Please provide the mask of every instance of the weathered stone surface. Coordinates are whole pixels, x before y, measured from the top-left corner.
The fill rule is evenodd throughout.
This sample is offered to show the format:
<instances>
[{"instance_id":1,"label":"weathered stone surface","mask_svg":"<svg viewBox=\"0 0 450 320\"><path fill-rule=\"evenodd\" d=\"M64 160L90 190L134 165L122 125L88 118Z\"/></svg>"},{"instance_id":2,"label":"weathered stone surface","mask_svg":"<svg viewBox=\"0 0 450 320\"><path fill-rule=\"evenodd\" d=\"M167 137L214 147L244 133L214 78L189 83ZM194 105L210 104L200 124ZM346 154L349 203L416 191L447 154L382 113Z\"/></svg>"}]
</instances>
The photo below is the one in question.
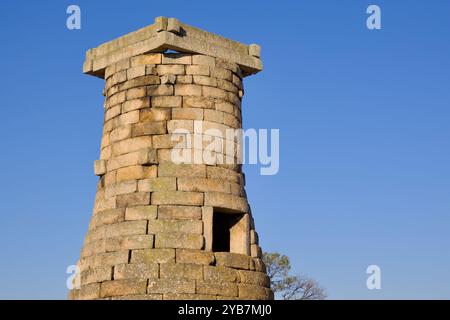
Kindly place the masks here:
<instances>
[{"instance_id":1,"label":"weathered stone surface","mask_svg":"<svg viewBox=\"0 0 450 320\"><path fill-rule=\"evenodd\" d=\"M158 76L154 75L144 75L146 76L142 76L132 79L128 80L128 81L123 83L119 85L119 90L127 90L132 88L144 86L149 85L156 85L160 84L160 79ZM147 67L146 69L146 74L147 72Z\"/></svg>"},{"instance_id":2,"label":"weathered stone surface","mask_svg":"<svg viewBox=\"0 0 450 320\"><path fill-rule=\"evenodd\" d=\"M80 296L79 295L80 289L73 288L73 289L69 291L67 298L69 300L81 300Z\"/></svg>"},{"instance_id":3,"label":"weathered stone surface","mask_svg":"<svg viewBox=\"0 0 450 320\"><path fill-rule=\"evenodd\" d=\"M224 119L223 123L227 126L234 128L240 128L241 126L239 120L233 115L229 115L231 114L224 113Z\"/></svg>"},{"instance_id":4,"label":"weathered stone surface","mask_svg":"<svg viewBox=\"0 0 450 320\"><path fill-rule=\"evenodd\" d=\"M235 297L238 295L238 291L237 286L236 284L228 283L220 283L213 281L201 281L201 280L196 282L196 292L201 294L216 295Z\"/></svg>"},{"instance_id":5,"label":"weathered stone surface","mask_svg":"<svg viewBox=\"0 0 450 320\"><path fill-rule=\"evenodd\" d=\"M135 193L128 194L122 195L118 195L117 198L117 206L118 208L131 206L142 205L146 205L150 204L150 193L144 192L137 192Z\"/></svg>"},{"instance_id":6,"label":"weathered stone surface","mask_svg":"<svg viewBox=\"0 0 450 320\"><path fill-rule=\"evenodd\" d=\"M146 235L140 234L138 235L133 235L123 236L106 239L105 244L106 242L106 251L116 251L128 249L139 249L152 248L154 243L154 235Z\"/></svg>"},{"instance_id":7,"label":"weathered stone surface","mask_svg":"<svg viewBox=\"0 0 450 320\"><path fill-rule=\"evenodd\" d=\"M203 65L213 67L215 66L215 58L213 57L208 56L204 55L193 55L192 58L192 63L195 65Z\"/></svg>"},{"instance_id":8,"label":"weathered stone surface","mask_svg":"<svg viewBox=\"0 0 450 320\"><path fill-rule=\"evenodd\" d=\"M160 264L160 278L177 278L196 279L198 280L203 279L203 265L193 264L182 263L176 262L178 263L166 263Z\"/></svg>"},{"instance_id":9,"label":"weathered stone surface","mask_svg":"<svg viewBox=\"0 0 450 320\"><path fill-rule=\"evenodd\" d=\"M206 165L177 164L171 163L161 163L158 167L158 177L206 177Z\"/></svg>"},{"instance_id":10,"label":"weathered stone surface","mask_svg":"<svg viewBox=\"0 0 450 320\"><path fill-rule=\"evenodd\" d=\"M220 283L225 282L236 282L240 279L237 270L231 268L219 266L215 267L209 266L205 266L204 269L204 279L206 280Z\"/></svg>"},{"instance_id":11,"label":"weathered stone surface","mask_svg":"<svg viewBox=\"0 0 450 320\"><path fill-rule=\"evenodd\" d=\"M124 208L117 208L119 209L115 209L103 211L93 215L91 219L90 228L95 228L103 225L116 223L124 220L125 218L125 212Z\"/></svg>"},{"instance_id":12,"label":"weathered stone surface","mask_svg":"<svg viewBox=\"0 0 450 320\"><path fill-rule=\"evenodd\" d=\"M92 283L107 281L112 279L112 267L110 266L104 266L106 267L90 268L81 272L81 285L84 285Z\"/></svg>"},{"instance_id":13,"label":"weathered stone surface","mask_svg":"<svg viewBox=\"0 0 450 320\"><path fill-rule=\"evenodd\" d=\"M83 285L78 292L78 299L85 300L90 300L95 299L100 297L100 283L90 283L92 284Z\"/></svg>"},{"instance_id":14,"label":"weathered stone surface","mask_svg":"<svg viewBox=\"0 0 450 320\"><path fill-rule=\"evenodd\" d=\"M172 74L166 74L162 76L161 77L161 84L175 84L176 80L176 76Z\"/></svg>"},{"instance_id":15,"label":"weathered stone surface","mask_svg":"<svg viewBox=\"0 0 450 320\"><path fill-rule=\"evenodd\" d=\"M265 287L269 287L270 285L270 280L268 276L265 273L253 271L239 270L238 271L240 278L240 282L242 283L256 285Z\"/></svg>"},{"instance_id":16,"label":"weathered stone surface","mask_svg":"<svg viewBox=\"0 0 450 320\"><path fill-rule=\"evenodd\" d=\"M103 282L101 285L101 292L100 296L105 297L125 295L140 294L145 294L146 292L147 280L135 279L127 279L125 280L116 280Z\"/></svg>"},{"instance_id":17,"label":"weathered stone surface","mask_svg":"<svg viewBox=\"0 0 450 320\"><path fill-rule=\"evenodd\" d=\"M216 122L222 124L224 121L224 113L221 111L214 110L210 109L206 109L204 113L204 120L209 121Z\"/></svg>"},{"instance_id":18,"label":"weathered stone surface","mask_svg":"<svg viewBox=\"0 0 450 320\"><path fill-rule=\"evenodd\" d=\"M157 135L153 136L153 145L155 149L159 149L163 148L170 149L180 145L184 146L185 145L184 140L185 142L185 135L181 134L175 134L171 134Z\"/></svg>"},{"instance_id":19,"label":"weathered stone surface","mask_svg":"<svg viewBox=\"0 0 450 320\"><path fill-rule=\"evenodd\" d=\"M180 53L167 53L163 55L162 62L164 64L186 64L188 65L192 63L191 56L190 54Z\"/></svg>"},{"instance_id":20,"label":"weathered stone surface","mask_svg":"<svg viewBox=\"0 0 450 320\"><path fill-rule=\"evenodd\" d=\"M198 234L193 234L177 233L162 233L155 235L155 248L174 248L179 249L177 248L194 249L202 249L204 241L203 236Z\"/></svg>"},{"instance_id":21,"label":"weathered stone surface","mask_svg":"<svg viewBox=\"0 0 450 320\"><path fill-rule=\"evenodd\" d=\"M175 87L175 95L180 96L201 96L202 94L202 87L198 85L188 84L176 84Z\"/></svg>"},{"instance_id":22,"label":"weathered stone surface","mask_svg":"<svg viewBox=\"0 0 450 320\"><path fill-rule=\"evenodd\" d=\"M203 86L202 88L202 92L203 96L213 98L226 100L228 97L228 95L226 91L225 90L209 86Z\"/></svg>"},{"instance_id":23,"label":"weathered stone surface","mask_svg":"<svg viewBox=\"0 0 450 320\"><path fill-rule=\"evenodd\" d=\"M121 222L104 226L105 230L105 238L109 238L121 236L132 235L145 235L146 233L147 225L147 221L124 221L126 222Z\"/></svg>"},{"instance_id":24,"label":"weathered stone surface","mask_svg":"<svg viewBox=\"0 0 450 320\"><path fill-rule=\"evenodd\" d=\"M140 137L137 137L124 140L118 142L114 144L113 145L113 153L116 155L121 155L127 153L133 152L143 148L148 148L152 146L152 138L148 136L144 136Z\"/></svg>"},{"instance_id":25,"label":"weathered stone surface","mask_svg":"<svg viewBox=\"0 0 450 320\"><path fill-rule=\"evenodd\" d=\"M154 108L142 109L140 111L140 121L161 121L170 120L171 118L171 109L169 108L160 108L158 107L156 108L152 107Z\"/></svg>"},{"instance_id":26,"label":"weathered stone surface","mask_svg":"<svg viewBox=\"0 0 450 320\"><path fill-rule=\"evenodd\" d=\"M156 64L160 64L162 60L162 54L158 53L155 53L151 54L147 54L141 55L134 57L131 58L131 66L148 65Z\"/></svg>"},{"instance_id":27,"label":"weathered stone surface","mask_svg":"<svg viewBox=\"0 0 450 320\"><path fill-rule=\"evenodd\" d=\"M127 79L133 79L141 76L145 76L146 74L146 66L144 65L139 66L133 67L127 70Z\"/></svg>"},{"instance_id":28,"label":"weathered stone surface","mask_svg":"<svg viewBox=\"0 0 450 320\"><path fill-rule=\"evenodd\" d=\"M248 207L247 200L244 198L229 194L217 192L206 192L205 195L205 205L225 209L241 212L248 212Z\"/></svg>"},{"instance_id":29,"label":"weathered stone surface","mask_svg":"<svg viewBox=\"0 0 450 320\"><path fill-rule=\"evenodd\" d=\"M183 107L197 108L210 109L214 109L215 106L214 99L210 98L202 97L198 97L192 96L194 97L183 97Z\"/></svg>"},{"instance_id":30,"label":"weathered stone surface","mask_svg":"<svg viewBox=\"0 0 450 320\"><path fill-rule=\"evenodd\" d=\"M213 265L215 262L215 257L213 253L211 252L194 250L182 249L176 249L176 259L177 263L195 264L206 265Z\"/></svg>"},{"instance_id":31,"label":"weathered stone surface","mask_svg":"<svg viewBox=\"0 0 450 320\"><path fill-rule=\"evenodd\" d=\"M147 86L147 95L150 96L168 96L173 95L174 91L174 89L173 85L169 85L165 84L166 85L151 85Z\"/></svg>"},{"instance_id":32,"label":"weathered stone surface","mask_svg":"<svg viewBox=\"0 0 450 320\"><path fill-rule=\"evenodd\" d=\"M221 89L234 93L238 93L239 90L238 89L232 82L226 80L220 79L218 79L217 82L217 86L220 90Z\"/></svg>"},{"instance_id":33,"label":"weathered stone surface","mask_svg":"<svg viewBox=\"0 0 450 320\"><path fill-rule=\"evenodd\" d=\"M230 227L230 252L242 254L248 256L250 253L250 243L249 238L250 222L250 218L249 214L243 214L245 215L240 215L238 220L234 223L232 227ZM250 259L250 267L253 259Z\"/></svg>"},{"instance_id":34,"label":"weathered stone surface","mask_svg":"<svg viewBox=\"0 0 450 320\"><path fill-rule=\"evenodd\" d=\"M138 87L127 90L126 93L127 100L131 100L145 97L146 95L146 87L144 86L140 87Z\"/></svg>"},{"instance_id":35,"label":"weathered stone surface","mask_svg":"<svg viewBox=\"0 0 450 320\"><path fill-rule=\"evenodd\" d=\"M258 234L255 230L251 229L253 230L250 230L250 244L258 244L259 240Z\"/></svg>"},{"instance_id":36,"label":"weathered stone surface","mask_svg":"<svg viewBox=\"0 0 450 320\"><path fill-rule=\"evenodd\" d=\"M157 169L156 167L152 167L144 166L136 165L138 166L131 166L123 168L119 168L117 171L116 176L116 181L119 182L129 180L135 180L156 177L157 173Z\"/></svg>"},{"instance_id":37,"label":"weathered stone surface","mask_svg":"<svg viewBox=\"0 0 450 320\"><path fill-rule=\"evenodd\" d=\"M123 264L115 266L114 271L114 280L129 279L134 279L132 278L141 279L158 278L159 269L158 264L154 263L155 264Z\"/></svg>"},{"instance_id":38,"label":"weathered stone surface","mask_svg":"<svg viewBox=\"0 0 450 320\"><path fill-rule=\"evenodd\" d=\"M201 208L202 214L202 218L204 229L203 233L205 241L205 250L210 251L214 250L213 249L213 220L214 208L212 207L204 206Z\"/></svg>"},{"instance_id":39,"label":"weathered stone surface","mask_svg":"<svg viewBox=\"0 0 450 320\"><path fill-rule=\"evenodd\" d=\"M216 296L212 295L196 294L192 294L174 293L165 293L163 296L163 300L216 300Z\"/></svg>"},{"instance_id":40,"label":"weathered stone surface","mask_svg":"<svg viewBox=\"0 0 450 320\"><path fill-rule=\"evenodd\" d=\"M153 65L146 65L146 75L157 75L157 72L156 65L152 64Z\"/></svg>"},{"instance_id":41,"label":"weathered stone surface","mask_svg":"<svg viewBox=\"0 0 450 320\"><path fill-rule=\"evenodd\" d=\"M209 66L205 65L192 65L186 67L186 74L197 75L209 76Z\"/></svg>"},{"instance_id":42,"label":"weathered stone surface","mask_svg":"<svg viewBox=\"0 0 450 320\"><path fill-rule=\"evenodd\" d=\"M105 174L107 170L106 169L106 161L104 160L96 160L94 163L94 172L96 176L100 176Z\"/></svg>"},{"instance_id":43,"label":"weathered stone surface","mask_svg":"<svg viewBox=\"0 0 450 320\"><path fill-rule=\"evenodd\" d=\"M159 96L155 97L152 97L151 102L151 104L153 108L157 107L164 108L176 108L181 107L182 103L182 97L178 96Z\"/></svg>"},{"instance_id":44,"label":"weathered stone surface","mask_svg":"<svg viewBox=\"0 0 450 320\"><path fill-rule=\"evenodd\" d=\"M194 75L193 78L193 83L196 84L206 86L217 87L218 83L216 78L214 78L206 76L198 75Z\"/></svg>"},{"instance_id":45,"label":"weathered stone surface","mask_svg":"<svg viewBox=\"0 0 450 320\"><path fill-rule=\"evenodd\" d=\"M193 81L192 75L177 75L176 79L176 83L179 84L191 84Z\"/></svg>"},{"instance_id":46,"label":"weathered stone surface","mask_svg":"<svg viewBox=\"0 0 450 320\"><path fill-rule=\"evenodd\" d=\"M112 198L107 198L109 199L101 198L97 198L94 204L94 214L98 213L99 212L113 209L117 208L116 203L116 198L114 197Z\"/></svg>"},{"instance_id":47,"label":"weathered stone surface","mask_svg":"<svg viewBox=\"0 0 450 320\"><path fill-rule=\"evenodd\" d=\"M159 205L158 208L158 219L166 219L173 220L171 219L192 220L197 220L201 219L202 215L200 207L192 206L186 206L164 205Z\"/></svg>"},{"instance_id":48,"label":"weathered stone surface","mask_svg":"<svg viewBox=\"0 0 450 320\"><path fill-rule=\"evenodd\" d=\"M181 177L177 178L178 190L183 191L209 192L215 192L230 193L230 185L227 181L220 179L195 178L185 178Z\"/></svg>"},{"instance_id":49,"label":"weathered stone surface","mask_svg":"<svg viewBox=\"0 0 450 320\"><path fill-rule=\"evenodd\" d=\"M239 294L239 298L243 299L254 300L265 300L270 299L271 295L270 294L270 289L259 286L252 285L246 284L239 284L238 286Z\"/></svg>"},{"instance_id":50,"label":"weathered stone surface","mask_svg":"<svg viewBox=\"0 0 450 320\"><path fill-rule=\"evenodd\" d=\"M173 161L173 150L169 149L158 149L158 159L160 163L171 162Z\"/></svg>"},{"instance_id":51,"label":"weathered stone surface","mask_svg":"<svg viewBox=\"0 0 450 320\"><path fill-rule=\"evenodd\" d=\"M172 120L167 122L167 129L170 134L175 133L179 134L192 133L194 132L194 124L193 120Z\"/></svg>"},{"instance_id":52,"label":"weathered stone surface","mask_svg":"<svg viewBox=\"0 0 450 320\"><path fill-rule=\"evenodd\" d=\"M125 100L126 102L126 92L124 91L120 92L119 92L109 97L106 103L107 104L107 108L110 108L114 106L123 103Z\"/></svg>"},{"instance_id":53,"label":"weathered stone surface","mask_svg":"<svg viewBox=\"0 0 450 320\"><path fill-rule=\"evenodd\" d=\"M256 271L255 263L254 258L253 258L249 260L250 264L249 270L252 271Z\"/></svg>"},{"instance_id":54,"label":"weathered stone surface","mask_svg":"<svg viewBox=\"0 0 450 320\"><path fill-rule=\"evenodd\" d=\"M152 204L157 205L166 205L170 204L179 205L203 205L203 193L195 192L171 191L158 191L153 193L152 194Z\"/></svg>"},{"instance_id":55,"label":"weathered stone surface","mask_svg":"<svg viewBox=\"0 0 450 320\"><path fill-rule=\"evenodd\" d=\"M94 229L90 229L87 234L85 238L83 249L81 255L83 257L89 256L101 253L106 251L105 248L105 234L106 226L101 226Z\"/></svg>"},{"instance_id":56,"label":"weathered stone surface","mask_svg":"<svg viewBox=\"0 0 450 320\"><path fill-rule=\"evenodd\" d=\"M232 75L231 71L225 69L218 66L211 68L210 69L211 76L220 79L222 79L231 81L232 79Z\"/></svg>"},{"instance_id":57,"label":"weathered stone surface","mask_svg":"<svg viewBox=\"0 0 450 320\"><path fill-rule=\"evenodd\" d=\"M158 65L157 68L157 73L161 75L168 74L177 75L181 75L185 74L185 67L182 65Z\"/></svg>"},{"instance_id":58,"label":"weathered stone surface","mask_svg":"<svg viewBox=\"0 0 450 320\"><path fill-rule=\"evenodd\" d=\"M135 264L144 263L148 264L155 263L170 263L175 262L175 249L170 249L172 248L167 249L155 248L156 249L134 250L132 252L131 259L131 263L137 263Z\"/></svg>"},{"instance_id":59,"label":"weathered stone surface","mask_svg":"<svg viewBox=\"0 0 450 320\"><path fill-rule=\"evenodd\" d=\"M129 295L114 297L111 298L111 300L163 300L163 294L144 294L142 295Z\"/></svg>"},{"instance_id":60,"label":"weathered stone surface","mask_svg":"<svg viewBox=\"0 0 450 320\"><path fill-rule=\"evenodd\" d=\"M172 119L189 120L203 120L203 110L198 108L174 108L172 111Z\"/></svg>"},{"instance_id":61,"label":"weathered stone surface","mask_svg":"<svg viewBox=\"0 0 450 320\"><path fill-rule=\"evenodd\" d=\"M149 205L145 205L143 206L135 206L127 207L125 213L125 220L151 220L156 219L157 215L157 207L155 206Z\"/></svg>"},{"instance_id":62,"label":"weathered stone surface","mask_svg":"<svg viewBox=\"0 0 450 320\"><path fill-rule=\"evenodd\" d=\"M159 220L155 220L149 221L148 228L148 233L154 234L175 232L197 234L202 234L203 225L202 221L196 220L163 220L157 219Z\"/></svg>"},{"instance_id":63,"label":"weathered stone surface","mask_svg":"<svg viewBox=\"0 0 450 320\"><path fill-rule=\"evenodd\" d=\"M258 258L262 258L262 251L259 245L257 244L252 244L250 248L252 258L253 257Z\"/></svg>"},{"instance_id":64,"label":"weathered stone surface","mask_svg":"<svg viewBox=\"0 0 450 320\"><path fill-rule=\"evenodd\" d=\"M152 121L153 122L145 122L139 123L132 125L132 137L136 137L141 136L157 134L165 134L166 132L166 122L164 121L160 121L156 122Z\"/></svg>"},{"instance_id":65,"label":"weathered stone surface","mask_svg":"<svg viewBox=\"0 0 450 320\"><path fill-rule=\"evenodd\" d=\"M145 166L153 165L154 164L158 164L158 159L156 150L152 148L147 148L139 150L138 155L138 164ZM156 171L156 167L154 167L155 169Z\"/></svg>"},{"instance_id":66,"label":"weathered stone surface","mask_svg":"<svg viewBox=\"0 0 450 320\"><path fill-rule=\"evenodd\" d=\"M249 54L252 56L257 57L259 58L261 54L261 47L259 45L255 44L250 44L249 47Z\"/></svg>"},{"instance_id":67,"label":"weathered stone surface","mask_svg":"<svg viewBox=\"0 0 450 320\"><path fill-rule=\"evenodd\" d=\"M112 181L108 184L105 181L105 185L108 185L116 182L116 172L112 170L116 170L120 168L134 166L139 164L138 159L139 161L139 151L135 152L134 152L121 155L108 160L107 165L107 169L109 172L109 174L114 174L114 181Z\"/></svg>"},{"instance_id":68,"label":"weathered stone surface","mask_svg":"<svg viewBox=\"0 0 450 320\"><path fill-rule=\"evenodd\" d=\"M262 259L258 258L254 258L253 261L255 266L255 270L261 272L265 273L267 272L266 267Z\"/></svg>"},{"instance_id":69,"label":"weathered stone surface","mask_svg":"<svg viewBox=\"0 0 450 320\"><path fill-rule=\"evenodd\" d=\"M222 179L237 183L239 182L239 174L235 171L224 168L211 166L209 166L205 169L207 169L207 177L210 178Z\"/></svg>"},{"instance_id":70,"label":"weathered stone surface","mask_svg":"<svg viewBox=\"0 0 450 320\"><path fill-rule=\"evenodd\" d=\"M107 121L121 114L122 106L123 105L116 105L112 107L111 107L105 111L105 118L104 116L105 121Z\"/></svg>"},{"instance_id":71,"label":"weathered stone surface","mask_svg":"<svg viewBox=\"0 0 450 320\"><path fill-rule=\"evenodd\" d=\"M116 72L111 78L111 83L112 85L124 82L128 79L127 78L126 70L122 70L124 71Z\"/></svg>"},{"instance_id":72,"label":"weathered stone surface","mask_svg":"<svg viewBox=\"0 0 450 320\"><path fill-rule=\"evenodd\" d=\"M100 156L100 160L107 160L111 158L112 150L111 146L107 146L107 147L101 149Z\"/></svg>"},{"instance_id":73,"label":"weathered stone surface","mask_svg":"<svg viewBox=\"0 0 450 320\"><path fill-rule=\"evenodd\" d=\"M150 99L146 98L137 98L139 99L128 100L122 104L122 112L128 112L144 108L146 108L150 107Z\"/></svg>"},{"instance_id":74,"label":"weathered stone surface","mask_svg":"<svg viewBox=\"0 0 450 320\"><path fill-rule=\"evenodd\" d=\"M168 278L166 279L150 279L148 285L148 293L175 293L179 294L188 293L195 293L195 280L187 279L180 279Z\"/></svg>"},{"instance_id":75,"label":"weathered stone surface","mask_svg":"<svg viewBox=\"0 0 450 320\"><path fill-rule=\"evenodd\" d=\"M241 78L233 74L232 77L232 82L237 88L241 90L243 89L243 85L242 80Z\"/></svg>"},{"instance_id":76,"label":"weathered stone surface","mask_svg":"<svg viewBox=\"0 0 450 320\"><path fill-rule=\"evenodd\" d=\"M156 178L151 178L147 179L139 180L138 189L139 191L144 192L167 191L175 191L177 186L176 179L175 177L160 177Z\"/></svg>"},{"instance_id":77,"label":"weathered stone surface","mask_svg":"<svg viewBox=\"0 0 450 320\"><path fill-rule=\"evenodd\" d=\"M248 270L250 265L250 261L251 259L249 256L245 255L227 252L217 252L215 253L216 261L216 265L238 269L243 269Z\"/></svg>"},{"instance_id":78,"label":"weathered stone surface","mask_svg":"<svg viewBox=\"0 0 450 320\"><path fill-rule=\"evenodd\" d=\"M124 70L129 69L131 64L129 58L123 58L115 63L115 72L118 72Z\"/></svg>"},{"instance_id":79,"label":"weathered stone surface","mask_svg":"<svg viewBox=\"0 0 450 320\"><path fill-rule=\"evenodd\" d=\"M127 249L122 251L104 253L80 259L79 266L81 270L85 270L89 268L96 268L105 266L111 266L119 264L128 262L128 256L129 254Z\"/></svg>"},{"instance_id":80,"label":"weathered stone surface","mask_svg":"<svg viewBox=\"0 0 450 320\"><path fill-rule=\"evenodd\" d=\"M110 136L110 142L113 143L122 140L126 139L131 138L131 126L127 125L129 126L122 126L112 130Z\"/></svg>"},{"instance_id":81,"label":"weathered stone surface","mask_svg":"<svg viewBox=\"0 0 450 320\"><path fill-rule=\"evenodd\" d=\"M105 133L102 135L101 144L101 149L105 149L103 148L110 146L111 142L110 139L110 135L109 133Z\"/></svg>"},{"instance_id":82,"label":"weathered stone surface","mask_svg":"<svg viewBox=\"0 0 450 320\"><path fill-rule=\"evenodd\" d=\"M132 180L121 182L109 186L105 188L105 195L107 198L112 197L123 194L127 194L132 193L137 191L137 185L136 181Z\"/></svg>"}]
</instances>

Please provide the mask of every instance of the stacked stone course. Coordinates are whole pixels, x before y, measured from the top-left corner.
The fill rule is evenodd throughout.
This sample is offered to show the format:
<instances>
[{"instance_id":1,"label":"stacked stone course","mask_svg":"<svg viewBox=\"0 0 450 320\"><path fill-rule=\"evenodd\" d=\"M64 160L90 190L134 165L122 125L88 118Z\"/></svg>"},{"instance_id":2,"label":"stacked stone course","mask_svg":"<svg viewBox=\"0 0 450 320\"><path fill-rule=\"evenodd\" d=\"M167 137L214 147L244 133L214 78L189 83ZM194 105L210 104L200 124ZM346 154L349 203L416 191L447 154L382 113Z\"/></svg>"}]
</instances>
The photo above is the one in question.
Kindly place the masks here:
<instances>
[{"instance_id":1,"label":"stacked stone course","mask_svg":"<svg viewBox=\"0 0 450 320\"><path fill-rule=\"evenodd\" d=\"M242 128L241 105L244 90L242 80L246 73L238 63L221 58L197 53L171 53L158 52L140 54L120 59L107 65L100 76L105 79L104 126L99 160L94 162L94 170L99 179L93 213L79 261L81 287L70 291L69 299L269 299L273 298L258 242L258 238L244 189L244 177L239 164L224 164L220 161L204 164L174 164L170 154L175 146L187 138L182 134L178 141L173 141L174 130L181 128L194 135L204 135L204 130L211 128L224 132L227 128L236 129ZM215 210L242 215L239 225L240 236L229 252L213 252L213 217ZM225 160L229 156L218 152L218 156ZM236 142L222 140L222 145Z\"/></svg>"}]
</instances>

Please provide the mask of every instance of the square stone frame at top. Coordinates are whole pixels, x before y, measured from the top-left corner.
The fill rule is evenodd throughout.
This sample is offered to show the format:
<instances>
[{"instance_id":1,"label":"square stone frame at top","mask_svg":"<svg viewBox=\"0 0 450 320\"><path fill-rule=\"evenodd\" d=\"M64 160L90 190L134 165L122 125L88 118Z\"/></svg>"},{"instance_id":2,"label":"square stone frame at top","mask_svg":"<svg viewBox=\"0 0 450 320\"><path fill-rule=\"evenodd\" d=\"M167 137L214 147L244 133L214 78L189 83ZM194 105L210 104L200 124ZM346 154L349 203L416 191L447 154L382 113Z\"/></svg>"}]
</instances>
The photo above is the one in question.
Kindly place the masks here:
<instances>
[{"instance_id":1,"label":"square stone frame at top","mask_svg":"<svg viewBox=\"0 0 450 320\"><path fill-rule=\"evenodd\" d=\"M244 77L261 71L263 67L260 57L261 48L255 44L246 45L210 32L205 31L180 22L176 18L157 17L153 24L110 41L102 44L95 48L89 49L86 53L86 58L83 67L83 72L97 77L104 78L106 66L107 67L123 59L148 53L163 52L167 50L173 50L193 54L200 54L228 60L239 65L242 71Z\"/></svg>"}]
</instances>

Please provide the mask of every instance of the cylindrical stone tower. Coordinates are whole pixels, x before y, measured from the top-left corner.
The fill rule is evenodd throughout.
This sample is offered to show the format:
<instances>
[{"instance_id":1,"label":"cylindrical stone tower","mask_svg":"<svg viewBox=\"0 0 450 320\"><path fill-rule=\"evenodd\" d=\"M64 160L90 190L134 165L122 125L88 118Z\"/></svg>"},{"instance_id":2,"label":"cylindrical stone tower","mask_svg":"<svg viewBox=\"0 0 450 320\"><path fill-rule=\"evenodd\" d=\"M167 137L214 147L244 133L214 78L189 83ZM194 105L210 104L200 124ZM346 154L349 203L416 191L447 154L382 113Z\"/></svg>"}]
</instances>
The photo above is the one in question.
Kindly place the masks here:
<instances>
[{"instance_id":1,"label":"cylindrical stone tower","mask_svg":"<svg viewBox=\"0 0 450 320\"><path fill-rule=\"evenodd\" d=\"M258 243L258 238L244 190L244 178L236 151L226 153L226 145L236 146L240 140L226 135L227 129L238 129L242 128L241 103L243 93L242 78L262 70L258 45L249 46L182 24L177 19L158 17L154 24L87 51L84 72L105 79L104 123L100 157L95 163L95 174L100 176L93 213L78 264L80 271L80 287L70 291L70 299L273 299ZM203 156L204 147L214 141L214 158ZM177 153L190 157L192 161L179 164L174 158Z\"/></svg>"}]
</instances>

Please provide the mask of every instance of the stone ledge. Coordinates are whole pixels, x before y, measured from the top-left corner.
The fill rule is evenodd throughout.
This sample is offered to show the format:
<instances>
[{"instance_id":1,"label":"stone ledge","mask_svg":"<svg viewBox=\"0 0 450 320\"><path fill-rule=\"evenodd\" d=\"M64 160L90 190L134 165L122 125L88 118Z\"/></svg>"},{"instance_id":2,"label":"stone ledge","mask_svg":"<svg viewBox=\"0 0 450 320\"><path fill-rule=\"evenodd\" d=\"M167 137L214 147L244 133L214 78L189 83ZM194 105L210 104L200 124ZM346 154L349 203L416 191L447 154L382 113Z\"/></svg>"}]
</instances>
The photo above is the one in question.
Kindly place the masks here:
<instances>
[{"instance_id":1,"label":"stone ledge","mask_svg":"<svg viewBox=\"0 0 450 320\"><path fill-rule=\"evenodd\" d=\"M99 77L104 78L105 74L105 69L112 64L124 59L152 52L163 52L169 49L187 53L200 54L223 59L234 62L240 66L246 76L257 73L262 70L262 63L259 57L259 46L253 44L249 46L197 28L184 24L173 18L157 17L154 24L148 26L134 32L125 35L96 47L87 51L85 61L83 65L83 72L92 75Z\"/></svg>"}]
</instances>

